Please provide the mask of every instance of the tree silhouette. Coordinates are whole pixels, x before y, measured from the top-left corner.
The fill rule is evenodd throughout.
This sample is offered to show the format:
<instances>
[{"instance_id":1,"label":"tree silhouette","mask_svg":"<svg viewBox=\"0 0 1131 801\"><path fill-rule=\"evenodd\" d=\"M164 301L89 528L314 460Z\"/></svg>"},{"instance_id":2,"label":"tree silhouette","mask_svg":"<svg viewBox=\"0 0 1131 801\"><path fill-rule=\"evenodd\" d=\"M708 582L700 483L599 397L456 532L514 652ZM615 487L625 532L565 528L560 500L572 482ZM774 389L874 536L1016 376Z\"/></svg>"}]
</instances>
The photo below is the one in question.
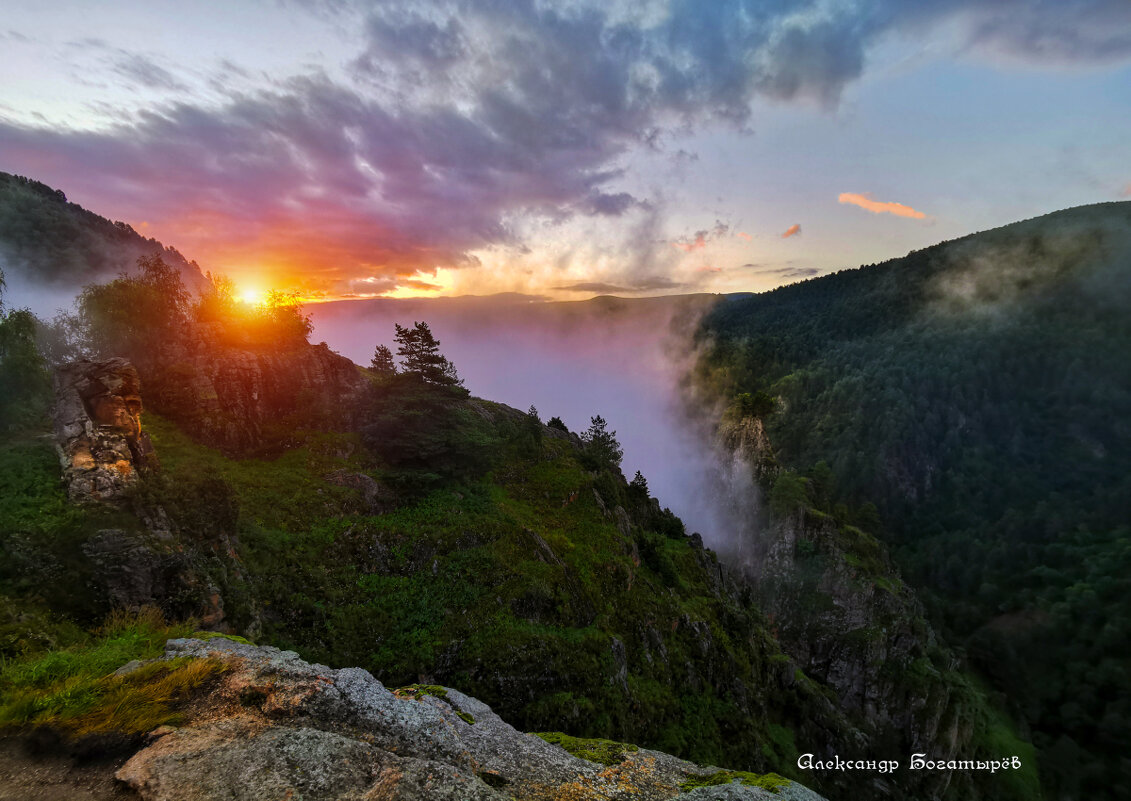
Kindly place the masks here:
<instances>
[{"instance_id":1,"label":"tree silhouette","mask_svg":"<svg viewBox=\"0 0 1131 801\"><path fill-rule=\"evenodd\" d=\"M381 344L376 347L372 358L370 368L375 372L382 375L390 375L396 373L396 368L391 350L388 346Z\"/></svg>"},{"instance_id":2,"label":"tree silhouette","mask_svg":"<svg viewBox=\"0 0 1131 801\"><path fill-rule=\"evenodd\" d=\"M581 434L583 462L591 469L599 470L604 469L619 469L623 456L623 451L616 437L616 432L607 432L607 423L602 416L598 415L591 418L591 426Z\"/></svg>"},{"instance_id":3,"label":"tree silhouette","mask_svg":"<svg viewBox=\"0 0 1131 801\"><path fill-rule=\"evenodd\" d=\"M426 383L438 386L450 387L463 386L453 364L440 353L439 344L426 322L415 322L412 328L395 325L395 340L398 345L397 355L401 358L401 366L405 374L417 376Z\"/></svg>"}]
</instances>

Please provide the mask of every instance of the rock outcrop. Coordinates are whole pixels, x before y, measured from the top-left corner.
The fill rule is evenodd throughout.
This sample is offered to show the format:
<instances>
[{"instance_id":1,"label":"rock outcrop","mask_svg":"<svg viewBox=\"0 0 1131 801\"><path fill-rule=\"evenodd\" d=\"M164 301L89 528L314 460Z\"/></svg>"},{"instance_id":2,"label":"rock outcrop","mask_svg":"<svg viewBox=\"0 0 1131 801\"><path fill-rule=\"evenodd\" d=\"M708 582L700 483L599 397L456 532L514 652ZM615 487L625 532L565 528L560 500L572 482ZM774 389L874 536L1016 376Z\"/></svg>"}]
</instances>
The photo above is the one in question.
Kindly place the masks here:
<instances>
[{"instance_id":1,"label":"rock outcrop","mask_svg":"<svg viewBox=\"0 0 1131 801\"><path fill-rule=\"evenodd\" d=\"M779 515L760 526L751 561L745 567L782 648L811 677L835 690L841 708L857 721L872 743L889 744L900 752L928 754L930 759L949 760L973 750L974 708L964 685L952 679L960 663L938 640L914 591L902 581L883 546L871 535L828 514L799 508L787 516ZM780 470L760 418L725 421L718 432L721 445L747 463L764 488L772 485ZM918 776L921 785L888 788L896 798L909 791L928 797L944 797L954 773ZM972 798L980 797L970 787L950 788Z\"/></svg>"},{"instance_id":2,"label":"rock outcrop","mask_svg":"<svg viewBox=\"0 0 1131 801\"><path fill-rule=\"evenodd\" d=\"M273 445L285 445L289 434L299 428L348 430L356 405L353 400L368 385L360 369L350 360L330 350L327 344L311 345L304 342L266 346L229 340L231 335L215 324L196 324L178 338L162 344L153 357L138 365L147 384L147 402L156 411L174 421L196 440L230 454L242 454Z\"/></svg>"},{"instance_id":3,"label":"rock outcrop","mask_svg":"<svg viewBox=\"0 0 1131 801\"><path fill-rule=\"evenodd\" d=\"M129 487L137 482L139 471L156 464L154 451L148 437L141 429L140 415L142 410L139 375L127 360L114 358L100 361L83 360L63 365L57 369L55 376L56 403L53 412L54 430L69 498L78 503L120 501Z\"/></svg>"},{"instance_id":4,"label":"rock outcrop","mask_svg":"<svg viewBox=\"0 0 1131 801\"><path fill-rule=\"evenodd\" d=\"M458 801L582 801L586 799L647 801L672 798L686 791L687 799L785 799L789 801L821 801L821 797L801 785L770 776L735 775L629 745L602 763L582 759L539 737L517 731L479 701L450 688L427 686L391 691L359 667L336 670L302 661L292 652L216 638L172 640L167 645L165 659L188 657L220 660L226 669L220 683L190 711L188 723L179 729L164 727L150 736L157 738L123 765L116 774L146 801L259 801L265 799L388 801L427 799Z\"/></svg>"}]
</instances>

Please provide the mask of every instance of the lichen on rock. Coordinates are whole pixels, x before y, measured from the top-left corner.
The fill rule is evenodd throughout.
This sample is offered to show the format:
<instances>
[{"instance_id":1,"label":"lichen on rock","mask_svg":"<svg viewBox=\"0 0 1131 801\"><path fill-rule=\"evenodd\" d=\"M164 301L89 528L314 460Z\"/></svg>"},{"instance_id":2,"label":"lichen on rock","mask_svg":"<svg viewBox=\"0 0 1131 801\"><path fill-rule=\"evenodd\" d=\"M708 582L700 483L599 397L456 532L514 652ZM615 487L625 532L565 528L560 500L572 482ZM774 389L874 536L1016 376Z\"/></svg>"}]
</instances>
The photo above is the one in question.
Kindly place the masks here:
<instances>
[{"instance_id":1,"label":"lichen on rock","mask_svg":"<svg viewBox=\"0 0 1131 801\"><path fill-rule=\"evenodd\" d=\"M167 732L132 757L116 774L146 801L248 801L269 798L301 798L307 801L422 798L457 801L549 801L569 799L656 801L680 796L682 784L719 772L657 752L617 743L621 759L611 765L584 759L537 736L518 732L481 702L451 688L424 685L392 691L367 672L358 668L334 669L305 662L294 653L223 638L170 640L166 647L165 659L199 658L221 661L226 669L218 686L201 700L184 726ZM691 795L699 799L790 799L794 801L821 801L821 797L795 783L770 788L739 784L698 787ZM476 723L468 726L459 713L474 716Z\"/></svg>"}]
</instances>

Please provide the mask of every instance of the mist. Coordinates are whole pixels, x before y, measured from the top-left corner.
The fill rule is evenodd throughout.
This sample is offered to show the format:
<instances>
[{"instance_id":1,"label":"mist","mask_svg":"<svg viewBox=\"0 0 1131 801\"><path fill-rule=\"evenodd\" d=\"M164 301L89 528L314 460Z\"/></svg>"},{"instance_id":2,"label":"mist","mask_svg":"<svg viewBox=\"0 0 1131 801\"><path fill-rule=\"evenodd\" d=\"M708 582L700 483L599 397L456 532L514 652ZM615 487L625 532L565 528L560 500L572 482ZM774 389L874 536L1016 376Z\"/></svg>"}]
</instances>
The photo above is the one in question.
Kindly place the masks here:
<instances>
[{"instance_id":1,"label":"mist","mask_svg":"<svg viewBox=\"0 0 1131 801\"><path fill-rule=\"evenodd\" d=\"M315 327L312 340L321 340L359 364L368 364L376 345L385 343L395 351L394 324L409 325L418 320L427 322L472 394L525 410L534 404L544 422L556 415L575 433L587 429L594 414L604 417L624 449L623 471L630 479L638 469L647 479L650 493L684 520L688 533L699 532L707 546L745 561L752 547L758 496L749 468L715 445L713 434L715 411L706 401L690 398L683 381L693 357L692 334L699 317L717 301L713 295L631 300L600 298L585 302L547 303L520 296L418 300L372 300L339 302L309 306Z\"/></svg>"}]
</instances>

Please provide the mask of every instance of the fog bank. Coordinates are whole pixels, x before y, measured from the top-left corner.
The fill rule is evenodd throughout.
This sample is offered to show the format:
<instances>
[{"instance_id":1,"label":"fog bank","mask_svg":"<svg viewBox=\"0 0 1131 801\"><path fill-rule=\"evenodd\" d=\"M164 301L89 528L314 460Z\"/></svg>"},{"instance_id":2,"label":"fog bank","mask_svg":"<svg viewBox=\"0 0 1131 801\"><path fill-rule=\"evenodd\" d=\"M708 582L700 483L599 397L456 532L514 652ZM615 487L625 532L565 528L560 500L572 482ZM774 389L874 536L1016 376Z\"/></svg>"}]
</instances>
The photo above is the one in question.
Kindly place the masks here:
<instances>
[{"instance_id":1,"label":"fog bank","mask_svg":"<svg viewBox=\"0 0 1131 801\"><path fill-rule=\"evenodd\" d=\"M629 478L639 469L648 480L650 492L684 520L689 532L699 531L710 548L729 553L749 537L756 492L748 469L715 452L711 434L712 409L691 413L679 386L691 358L691 334L700 315L716 301L716 295L692 296L628 300L604 298L572 303L533 302L520 296L452 299L347 301L309 306L315 326L312 340L324 340L334 349L361 364L368 364L377 343L394 347L394 323L428 322L471 393L524 410L533 404L544 421L558 415L572 431L584 431L597 413L606 419L625 450L622 469Z\"/></svg>"}]
</instances>

